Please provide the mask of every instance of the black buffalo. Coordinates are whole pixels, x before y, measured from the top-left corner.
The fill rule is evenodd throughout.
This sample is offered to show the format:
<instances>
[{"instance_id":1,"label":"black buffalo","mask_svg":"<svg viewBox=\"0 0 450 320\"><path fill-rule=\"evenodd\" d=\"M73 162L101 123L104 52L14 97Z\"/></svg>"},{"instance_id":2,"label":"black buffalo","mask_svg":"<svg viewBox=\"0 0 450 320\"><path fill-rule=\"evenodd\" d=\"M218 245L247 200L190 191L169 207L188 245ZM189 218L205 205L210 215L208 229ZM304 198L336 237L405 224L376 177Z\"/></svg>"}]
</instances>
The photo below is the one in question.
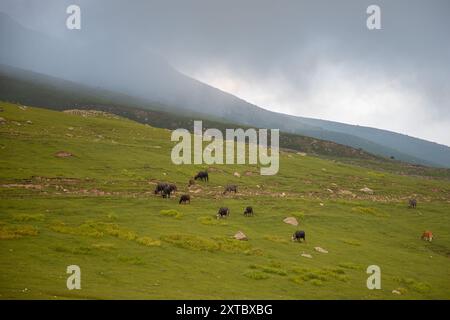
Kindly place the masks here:
<instances>
[{"instance_id":1,"label":"black buffalo","mask_svg":"<svg viewBox=\"0 0 450 320\"><path fill-rule=\"evenodd\" d=\"M156 187L154 193L157 194L162 192L167 185L168 187L168 184L166 183L159 182Z\"/></svg>"},{"instance_id":2,"label":"black buffalo","mask_svg":"<svg viewBox=\"0 0 450 320\"><path fill-rule=\"evenodd\" d=\"M196 176L193 178L196 180L200 179L202 181L209 181L209 176L207 171L202 171L198 172Z\"/></svg>"},{"instance_id":3,"label":"black buffalo","mask_svg":"<svg viewBox=\"0 0 450 320\"><path fill-rule=\"evenodd\" d=\"M218 220L220 218L229 216L230 212L230 210L226 207L221 207L218 212L217 215Z\"/></svg>"},{"instance_id":4,"label":"black buffalo","mask_svg":"<svg viewBox=\"0 0 450 320\"><path fill-rule=\"evenodd\" d=\"M184 203L185 205L188 201L190 205L190 195L183 195L180 197L179 204L180 204Z\"/></svg>"},{"instance_id":5,"label":"black buffalo","mask_svg":"<svg viewBox=\"0 0 450 320\"><path fill-rule=\"evenodd\" d=\"M162 197L165 198L170 198L170 196L172 192L172 188L168 185L167 184L161 192Z\"/></svg>"},{"instance_id":6,"label":"black buffalo","mask_svg":"<svg viewBox=\"0 0 450 320\"><path fill-rule=\"evenodd\" d=\"M410 199L409 202L409 208L416 208L417 204L417 200L415 199Z\"/></svg>"},{"instance_id":7,"label":"black buffalo","mask_svg":"<svg viewBox=\"0 0 450 320\"><path fill-rule=\"evenodd\" d=\"M244 216L253 216L254 212L253 213L253 208L250 206L246 207L246 208L244 212Z\"/></svg>"},{"instance_id":8,"label":"black buffalo","mask_svg":"<svg viewBox=\"0 0 450 320\"><path fill-rule=\"evenodd\" d=\"M306 241L306 238L305 231L296 231L292 236L292 241Z\"/></svg>"}]
</instances>

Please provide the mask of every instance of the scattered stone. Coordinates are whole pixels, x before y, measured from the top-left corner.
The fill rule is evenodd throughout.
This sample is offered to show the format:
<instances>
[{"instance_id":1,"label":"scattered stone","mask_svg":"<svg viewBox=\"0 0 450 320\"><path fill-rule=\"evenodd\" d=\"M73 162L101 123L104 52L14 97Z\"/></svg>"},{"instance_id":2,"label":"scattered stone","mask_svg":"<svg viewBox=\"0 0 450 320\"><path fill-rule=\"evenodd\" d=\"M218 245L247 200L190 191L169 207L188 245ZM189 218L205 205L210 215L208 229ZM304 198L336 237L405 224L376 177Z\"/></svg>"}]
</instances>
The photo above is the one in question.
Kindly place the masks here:
<instances>
[{"instance_id":1,"label":"scattered stone","mask_svg":"<svg viewBox=\"0 0 450 320\"><path fill-rule=\"evenodd\" d=\"M392 293L394 294L401 295L402 293L401 292L397 290L393 290Z\"/></svg>"},{"instance_id":2,"label":"scattered stone","mask_svg":"<svg viewBox=\"0 0 450 320\"><path fill-rule=\"evenodd\" d=\"M262 187L260 185L256 185L256 187L260 189Z\"/></svg>"},{"instance_id":3,"label":"scattered stone","mask_svg":"<svg viewBox=\"0 0 450 320\"><path fill-rule=\"evenodd\" d=\"M373 190L367 187L363 187L365 188L360 189L360 191L368 194L373 194L374 192Z\"/></svg>"},{"instance_id":4,"label":"scattered stone","mask_svg":"<svg viewBox=\"0 0 450 320\"><path fill-rule=\"evenodd\" d=\"M279 196L283 197L287 196L286 195L284 192Z\"/></svg>"},{"instance_id":5,"label":"scattered stone","mask_svg":"<svg viewBox=\"0 0 450 320\"><path fill-rule=\"evenodd\" d=\"M19 106L19 109L24 110L24 111L28 109L28 107L26 106Z\"/></svg>"},{"instance_id":6,"label":"scattered stone","mask_svg":"<svg viewBox=\"0 0 450 320\"><path fill-rule=\"evenodd\" d=\"M28 124L32 124L34 123L30 120L27 120L26 123Z\"/></svg>"},{"instance_id":7,"label":"scattered stone","mask_svg":"<svg viewBox=\"0 0 450 320\"><path fill-rule=\"evenodd\" d=\"M340 189L339 194L344 195L353 195L353 193L351 191L347 190L341 190Z\"/></svg>"},{"instance_id":8,"label":"scattered stone","mask_svg":"<svg viewBox=\"0 0 450 320\"><path fill-rule=\"evenodd\" d=\"M320 206L324 206L324 204L323 203L319 203Z\"/></svg>"},{"instance_id":9,"label":"scattered stone","mask_svg":"<svg viewBox=\"0 0 450 320\"><path fill-rule=\"evenodd\" d=\"M55 152L55 156L61 158L65 158L75 156L72 153L64 151L60 151L56 153Z\"/></svg>"},{"instance_id":10,"label":"scattered stone","mask_svg":"<svg viewBox=\"0 0 450 320\"><path fill-rule=\"evenodd\" d=\"M328 188L327 191L331 193L334 193L334 191Z\"/></svg>"},{"instance_id":11,"label":"scattered stone","mask_svg":"<svg viewBox=\"0 0 450 320\"><path fill-rule=\"evenodd\" d=\"M311 259L312 257L312 255L308 254L303 252L301 255L303 257Z\"/></svg>"},{"instance_id":12,"label":"scattered stone","mask_svg":"<svg viewBox=\"0 0 450 320\"><path fill-rule=\"evenodd\" d=\"M294 217L288 217L284 219L283 222L286 222L284 223L288 224L295 226L299 226L297 225L299 224L296 218Z\"/></svg>"},{"instance_id":13,"label":"scattered stone","mask_svg":"<svg viewBox=\"0 0 450 320\"><path fill-rule=\"evenodd\" d=\"M248 240L247 236L241 231L238 231L234 236L235 239L240 240L244 240L244 241Z\"/></svg>"},{"instance_id":14,"label":"scattered stone","mask_svg":"<svg viewBox=\"0 0 450 320\"><path fill-rule=\"evenodd\" d=\"M324 253L326 253L324 254L328 253L328 251L320 247L316 247L314 248L317 252Z\"/></svg>"},{"instance_id":15,"label":"scattered stone","mask_svg":"<svg viewBox=\"0 0 450 320\"><path fill-rule=\"evenodd\" d=\"M234 172L233 175L236 177L240 177L241 176L238 172Z\"/></svg>"},{"instance_id":16,"label":"scattered stone","mask_svg":"<svg viewBox=\"0 0 450 320\"><path fill-rule=\"evenodd\" d=\"M6 119L5 119L2 117L0 117L0 124L6 123Z\"/></svg>"},{"instance_id":17,"label":"scattered stone","mask_svg":"<svg viewBox=\"0 0 450 320\"><path fill-rule=\"evenodd\" d=\"M168 174L164 172L163 175L166 176Z\"/></svg>"},{"instance_id":18,"label":"scattered stone","mask_svg":"<svg viewBox=\"0 0 450 320\"><path fill-rule=\"evenodd\" d=\"M119 119L120 117L114 114L109 113L107 112L95 110L83 110L73 109L71 110L67 110L63 111L64 113L81 116L84 117L104 117L108 118Z\"/></svg>"},{"instance_id":19,"label":"scattered stone","mask_svg":"<svg viewBox=\"0 0 450 320\"><path fill-rule=\"evenodd\" d=\"M306 153L302 152L297 152L297 155L303 156L303 157L307 155Z\"/></svg>"}]
</instances>

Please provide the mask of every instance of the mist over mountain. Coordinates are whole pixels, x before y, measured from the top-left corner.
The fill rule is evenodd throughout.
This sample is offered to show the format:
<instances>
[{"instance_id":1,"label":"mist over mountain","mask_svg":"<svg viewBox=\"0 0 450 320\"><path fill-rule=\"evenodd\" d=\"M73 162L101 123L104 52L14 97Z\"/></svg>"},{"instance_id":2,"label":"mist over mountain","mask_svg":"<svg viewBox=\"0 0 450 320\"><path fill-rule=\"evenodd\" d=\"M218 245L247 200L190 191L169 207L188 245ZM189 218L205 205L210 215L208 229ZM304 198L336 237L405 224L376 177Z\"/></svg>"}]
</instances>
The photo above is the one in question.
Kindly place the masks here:
<instances>
[{"instance_id":1,"label":"mist over mountain","mask_svg":"<svg viewBox=\"0 0 450 320\"><path fill-rule=\"evenodd\" d=\"M177 71L165 60L144 47L137 47L132 40L121 38L113 42L108 40L84 41L80 33L69 33L63 39L57 38L26 28L8 16L0 13L0 64L7 65L40 73L94 87L102 88L142 99L150 100L167 106L168 111L194 112L211 118L255 127L278 128L283 131L331 141L357 148L361 148L371 153L414 163L446 167L450 167L450 147L388 131L333 122L287 115L266 110L187 76Z\"/></svg>"}]
</instances>

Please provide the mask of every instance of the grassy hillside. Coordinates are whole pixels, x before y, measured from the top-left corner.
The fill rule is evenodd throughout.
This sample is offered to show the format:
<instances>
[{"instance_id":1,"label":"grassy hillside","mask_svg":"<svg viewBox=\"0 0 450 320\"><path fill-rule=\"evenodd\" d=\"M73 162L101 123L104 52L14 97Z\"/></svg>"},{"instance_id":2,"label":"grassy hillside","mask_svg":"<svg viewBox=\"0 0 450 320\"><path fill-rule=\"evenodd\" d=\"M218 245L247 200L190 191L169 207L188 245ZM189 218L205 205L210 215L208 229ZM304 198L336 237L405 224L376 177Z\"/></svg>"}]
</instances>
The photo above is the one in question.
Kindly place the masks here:
<instances>
[{"instance_id":1,"label":"grassy hillside","mask_svg":"<svg viewBox=\"0 0 450 320\"><path fill-rule=\"evenodd\" d=\"M202 115L182 111L156 103L101 89L90 87L32 72L6 66L0 64L0 99L11 102L57 110L81 109L106 111L141 123L148 124L154 127L170 129L185 128L192 130L193 126L193 119L204 120L204 127L212 127L222 130L239 126L225 121L215 121ZM378 156L368 153L363 150L332 142L309 137L282 132L280 139L280 147L332 159L339 162L348 163L365 167L382 169L389 172L403 174L426 176L437 178L450 178L450 169L437 168L407 163Z\"/></svg>"},{"instance_id":2,"label":"grassy hillside","mask_svg":"<svg viewBox=\"0 0 450 320\"><path fill-rule=\"evenodd\" d=\"M446 180L397 175L290 152L281 152L280 173L275 176L260 176L257 166L174 166L170 159L171 142L169 130L154 128L112 115L82 116L36 108L25 108L1 102L0 128L0 299L118 298L261 299L350 299L450 299L450 182ZM179 185L177 195L191 193L191 205L179 205L177 198L163 199L152 192L157 181L169 181ZM69 291L66 287L66 267L73 264L80 265L82 273L82 290ZM366 267L375 264L382 270L382 290L366 289ZM188 189L187 182L200 168L208 168L211 180ZM297 229L306 230L307 243L292 243L289 236ZM232 210L229 218L219 221L214 218L219 206L227 206ZM225 183L238 183L240 191L235 195L222 195ZM436 238L431 244L419 239L423 230L432 230ZM239 229L249 237L248 242L230 239ZM289 216L295 216L301 224L298 228L281 221ZM418 200L418 209L407 209L407 200L414 195ZM255 217L243 217L242 212L248 204L254 207ZM62 158L54 156L59 151L70 152L74 156ZM364 186L373 189L373 195L360 191ZM318 253L313 247L323 247L328 253ZM301 257L302 253L312 254L312 259ZM391 290L398 290L402 295L393 294Z\"/></svg>"}]
</instances>

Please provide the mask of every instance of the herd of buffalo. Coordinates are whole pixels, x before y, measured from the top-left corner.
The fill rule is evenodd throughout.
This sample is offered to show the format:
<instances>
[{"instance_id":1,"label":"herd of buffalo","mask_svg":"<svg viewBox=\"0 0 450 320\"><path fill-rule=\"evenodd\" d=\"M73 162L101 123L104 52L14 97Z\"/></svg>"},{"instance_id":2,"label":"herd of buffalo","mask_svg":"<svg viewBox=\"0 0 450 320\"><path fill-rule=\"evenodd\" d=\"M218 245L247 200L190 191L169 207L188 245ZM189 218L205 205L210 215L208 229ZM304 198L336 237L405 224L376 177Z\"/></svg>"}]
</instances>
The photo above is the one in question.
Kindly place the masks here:
<instances>
[{"instance_id":1,"label":"herd of buffalo","mask_svg":"<svg viewBox=\"0 0 450 320\"><path fill-rule=\"evenodd\" d=\"M177 191L177 187L175 184L159 182L156 186L155 191L154 190L155 195L160 194L164 198L170 198L171 194ZM193 180L189 180L188 186L190 187L195 184L195 181L198 180L205 182L209 182L209 175L207 171L200 171L195 175ZM300 230L295 232L292 236L292 241L306 241L305 231ZM217 219L228 217L230 214L230 209L226 207L221 207L216 215ZM189 194L184 194L180 196L179 204L185 204L190 203L191 198ZM228 192L232 192L237 193L237 185L227 185L224 189L223 194L225 194ZM254 215L253 208L250 206L246 207L244 212L244 216L249 217ZM409 207L415 209L417 206L417 199L409 199ZM424 233L431 233L429 230ZM428 238L432 239L432 235L431 237L426 237Z\"/></svg>"}]
</instances>

